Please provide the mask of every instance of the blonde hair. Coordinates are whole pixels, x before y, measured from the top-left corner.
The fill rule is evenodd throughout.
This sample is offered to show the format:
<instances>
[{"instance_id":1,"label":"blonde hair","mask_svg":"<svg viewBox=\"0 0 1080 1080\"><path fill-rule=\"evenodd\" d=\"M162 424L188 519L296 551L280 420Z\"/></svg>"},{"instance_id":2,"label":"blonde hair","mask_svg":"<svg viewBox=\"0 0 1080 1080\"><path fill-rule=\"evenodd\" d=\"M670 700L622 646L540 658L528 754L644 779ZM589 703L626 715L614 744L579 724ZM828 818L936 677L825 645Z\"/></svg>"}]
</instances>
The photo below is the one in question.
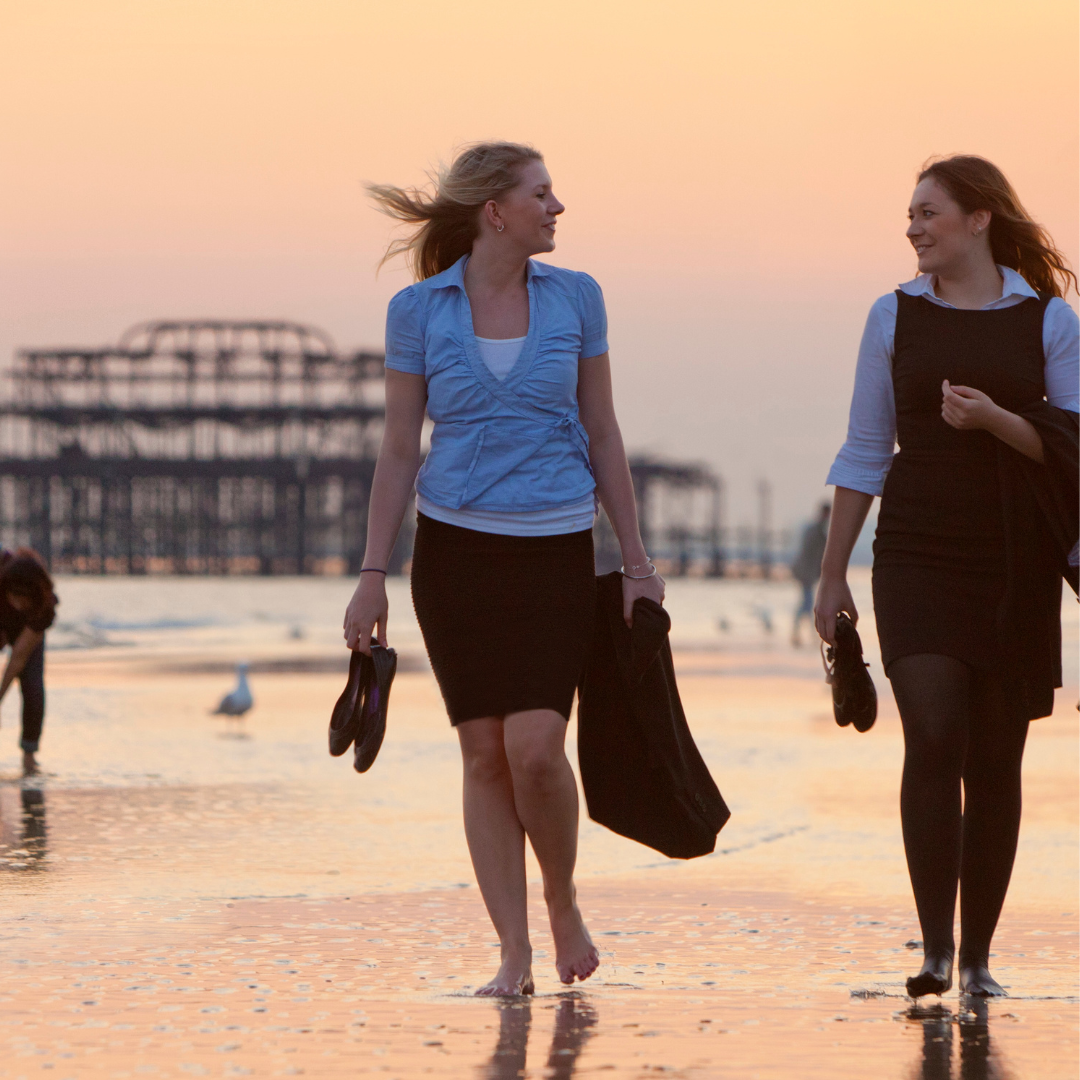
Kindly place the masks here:
<instances>
[{"instance_id":1,"label":"blonde hair","mask_svg":"<svg viewBox=\"0 0 1080 1080\"><path fill-rule=\"evenodd\" d=\"M367 190L381 212L405 224L418 226L410 236L391 242L379 265L400 254L405 255L417 280L422 280L446 270L471 250L479 229L479 212L487 201L500 198L517 185L521 166L530 161L544 161L540 152L527 145L508 142L489 142L470 145L458 154L449 168L441 167L431 176L434 193L415 188L405 189L390 185L367 184Z\"/></svg>"}]
</instances>

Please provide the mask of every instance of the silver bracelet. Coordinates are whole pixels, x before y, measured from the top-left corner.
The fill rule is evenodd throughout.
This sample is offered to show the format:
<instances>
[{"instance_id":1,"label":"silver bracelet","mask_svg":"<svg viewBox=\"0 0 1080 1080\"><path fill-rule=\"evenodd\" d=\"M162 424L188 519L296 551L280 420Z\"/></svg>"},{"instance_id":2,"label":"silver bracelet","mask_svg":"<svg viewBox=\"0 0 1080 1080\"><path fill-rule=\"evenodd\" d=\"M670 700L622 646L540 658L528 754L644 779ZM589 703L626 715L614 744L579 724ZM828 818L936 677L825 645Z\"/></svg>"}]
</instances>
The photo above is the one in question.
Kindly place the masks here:
<instances>
[{"instance_id":1,"label":"silver bracelet","mask_svg":"<svg viewBox=\"0 0 1080 1080\"><path fill-rule=\"evenodd\" d=\"M657 568L650 562L641 565L649 565L651 568L651 573L644 575L635 575L627 573L625 567L620 567L620 573L626 578L630 580L647 580L657 575ZM640 567L636 566L631 569L637 569Z\"/></svg>"}]
</instances>

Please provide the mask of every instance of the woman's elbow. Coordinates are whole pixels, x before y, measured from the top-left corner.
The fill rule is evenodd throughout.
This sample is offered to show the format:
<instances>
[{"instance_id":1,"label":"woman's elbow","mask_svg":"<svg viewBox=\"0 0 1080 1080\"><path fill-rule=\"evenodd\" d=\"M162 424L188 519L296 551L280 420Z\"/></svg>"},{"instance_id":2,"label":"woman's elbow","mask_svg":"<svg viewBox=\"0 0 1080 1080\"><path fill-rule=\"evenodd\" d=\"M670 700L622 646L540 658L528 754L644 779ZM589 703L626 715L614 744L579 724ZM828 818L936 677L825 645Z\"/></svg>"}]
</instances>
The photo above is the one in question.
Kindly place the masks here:
<instances>
[{"instance_id":1,"label":"woman's elbow","mask_svg":"<svg viewBox=\"0 0 1080 1080\"><path fill-rule=\"evenodd\" d=\"M380 451L378 465L381 471L386 470L395 475L408 475L413 478L419 470L421 461L419 450L406 447L396 447L384 444Z\"/></svg>"},{"instance_id":2,"label":"woman's elbow","mask_svg":"<svg viewBox=\"0 0 1080 1080\"><path fill-rule=\"evenodd\" d=\"M420 457L421 431L420 427L415 428L402 426L400 427L388 425L384 432L379 453L380 460L391 461L396 463L407 464L414 461L419 463Z\"/></svg>"},{"instance_id":3,"label":"woman's elbow","mask_svg":"<svg viewBox=\"0 0 1080 1080\"><path fill-rule=\"evenodd\" d=\"M35 651L44 639L44 632L25 627L21 632L15 642L14 651L22 655L28 655Z\"/></svg>"},{"instance_id":4,"label":"woman's elbow","mask_svg":"<svg viewBox=\"0 0 1080 1080\"><path fill-rule=\"evenodd\" d=\"M592 452L601 452L612 449L621 449L622 444L621 433L617 422L613 417L609 420L601 423L584 424L589 440L589 445Z\"/></svg>"}]
</instances>

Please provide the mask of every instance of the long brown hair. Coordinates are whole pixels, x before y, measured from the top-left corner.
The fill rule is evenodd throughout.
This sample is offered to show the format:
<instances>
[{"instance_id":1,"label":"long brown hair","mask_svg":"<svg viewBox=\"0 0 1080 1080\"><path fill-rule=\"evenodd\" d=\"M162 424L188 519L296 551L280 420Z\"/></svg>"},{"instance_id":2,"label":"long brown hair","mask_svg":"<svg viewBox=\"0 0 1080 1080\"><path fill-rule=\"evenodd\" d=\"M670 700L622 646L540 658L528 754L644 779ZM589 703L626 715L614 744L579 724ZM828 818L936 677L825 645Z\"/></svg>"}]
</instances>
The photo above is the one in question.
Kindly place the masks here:
<instances>
[{"instance_id":1,"label":"long brown hair","mask_svg":"<svg viewBox=\"0 0 1080 1080\"><path fill-rule=\"evenodd\" d=\"M57 603L53 582L40 555L31 548L19 548L13 553L6 553L6 559L0 561L0 602L6 602L6 597L10 594L29 599L33 607L27 614L31 620L37 619Z\"/></svg>"},{"instance_id":2,"label":"long brown hair","mask_svg":"<svg viewBox=\"0 0 1080 1080\"><path fill-rule=\"evenodd\" d=\"M367 184L367 190L382 212L401 222L418 227L408 238L392 241L379 265L399 254L405 254L418 281L443 272L471 250L479 228L479 212L487 201L500 198L518 184L520 166L532 160L544 160L540 152L527 145L508 142L488 142L471 145L458 154L449 168L441 168L431 175L434 193L415 188L405 189L389 185Z\"/></svg>"},{"instance_id":3,"label":"long brown hair","mask_svg":"<svg viewBox=\"0 0 1080 1080\"><path fill-rule=\"evenodd\" d=\"M1034 221L1021 203L1015 190L1000 169L986 159L972 155L957 155L926 163L918 177L918 182L931 177L946 190L967 215L984 209L991 213L989 236L994 262L1015 270L1037 291L1046 295L1064 297L1070 287L1077 290L1077 278L1045 228Z\"/></svg>"}]
</instances>

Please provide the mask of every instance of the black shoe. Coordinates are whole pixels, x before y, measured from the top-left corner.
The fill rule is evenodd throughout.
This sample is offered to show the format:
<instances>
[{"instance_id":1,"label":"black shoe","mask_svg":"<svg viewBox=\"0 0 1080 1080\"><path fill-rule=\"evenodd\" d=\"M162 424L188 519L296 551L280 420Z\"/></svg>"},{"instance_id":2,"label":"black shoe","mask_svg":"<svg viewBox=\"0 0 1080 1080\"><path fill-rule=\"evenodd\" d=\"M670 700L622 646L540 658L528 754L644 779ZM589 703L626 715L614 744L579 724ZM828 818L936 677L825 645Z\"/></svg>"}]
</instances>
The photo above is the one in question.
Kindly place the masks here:
<instances>
[{"instance_id":1,"label":"black shoe","mask_svg":"<svg viewBox=\"0 0 1080 1080\"><path fill-rule=\"evenodd\" d=\"M348 680L345 688L334 707L329 727L329 748L331 756L339 756L345 753L359 734L361 725L361 709L365 687L370 680L372 670L370 657L357 650L351 654Z\"/></svg>"},{"instance_id":2,"label":"black shoe","mask_svg":"<svg viewBox=\"0 0 1080 1080\"><path fill-rule=\"evenodd\" d=\"M876 689L867 669L869 665L864 661L861 643L858 633L850 618L844 611L837 615L834 646L829 646L825 652L827 679L832 688L834 716L839 726L853 725L858 732L866 732L874 725L877 713Z\"/></svg>"},{"instance_id":3,"label":"black shoe","mask_svg":"<svg viewBox=\"0 0 1080 1080\"><path fill-rule=\"evenodd\" d=\"M385 735L388 703L390 691L397 667L397 654L393 648L383 647L373 642L371 646L372 676L368 679L355 747L354 768L361 773L367 771L375 761Z\"/></svg>"}]
</instances>

